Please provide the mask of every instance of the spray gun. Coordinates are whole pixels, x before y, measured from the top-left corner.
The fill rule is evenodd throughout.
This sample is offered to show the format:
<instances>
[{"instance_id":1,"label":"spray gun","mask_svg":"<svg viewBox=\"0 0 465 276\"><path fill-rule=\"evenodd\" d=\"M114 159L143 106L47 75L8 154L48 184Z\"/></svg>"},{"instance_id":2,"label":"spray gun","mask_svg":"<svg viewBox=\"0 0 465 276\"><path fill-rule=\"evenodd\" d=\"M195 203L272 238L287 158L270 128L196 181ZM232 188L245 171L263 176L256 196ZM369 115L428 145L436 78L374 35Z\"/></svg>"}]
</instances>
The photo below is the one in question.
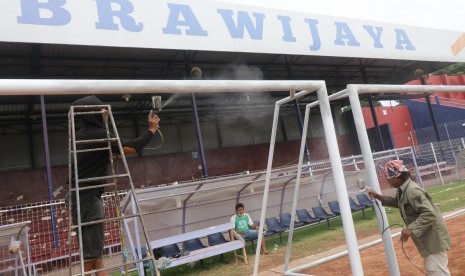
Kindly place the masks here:
<instances>
[{"instance_id":1,"label":"spray gun","mask_svg":"<svg viewBox=\"0 0 465 276\"><path fill-rule=\"evenodd\" d=\"M152 109L151 111L153 115L159 115L162 109L162 105L161 96L153 96L151 97L152 101ZM159 135L161 139L161 144L156 147L144 147L147 149L155 150L163 146L164 142L164 138L162 133L160 127L159 127L157 132Z\"/></svg>"},{"instance_id":2,"label":"spray gun","mask_svg":"<svg viewBox=\"0 0 465 276\"><path fill-rule=\"evenodd\" d=\"M373 188L365 185L365 180L363 179L358 179L357 181L357 185L361 193L363 193L370 197L372 199L370 195L369 194L370 191L373 191Z\"/></svg>"},{"instance_id":3,"label":"spray gun","mask_svg":"<svg viewBox=\"0 0 465 276\"><path fill-rule=\"evenodd\" d=\"M152 96L152 112L154 115L158 115L161 112L162 106L161 96Z\"/></svg>"}]
</instances>

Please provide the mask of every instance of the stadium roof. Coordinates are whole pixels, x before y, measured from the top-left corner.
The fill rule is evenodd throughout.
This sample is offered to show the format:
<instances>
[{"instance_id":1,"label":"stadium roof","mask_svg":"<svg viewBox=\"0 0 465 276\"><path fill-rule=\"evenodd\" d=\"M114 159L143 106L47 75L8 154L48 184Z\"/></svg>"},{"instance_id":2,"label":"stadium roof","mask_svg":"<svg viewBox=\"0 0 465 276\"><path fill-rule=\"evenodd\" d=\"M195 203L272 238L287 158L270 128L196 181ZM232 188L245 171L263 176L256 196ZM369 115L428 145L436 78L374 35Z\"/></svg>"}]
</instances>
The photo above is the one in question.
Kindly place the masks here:
<instances>
[{"instance_id":1,"label":"stadium roof","mask_svg":"<svg viewBox=\"0 0 465 276\"><path fill-rule=\"evenodd\" d=\"M415 27L303 13L217 1L202 3L176 4L165 1L135 3L132 10L122 7L123 14L118 14L110 8L84 2L74 6L59 7L47 4L36 6L10 5L0 11L4 24L0 31L0 77L12 79L40 78L55 79L190 79L190 69L195 66L202 68L204 79L325 80L330 93L341 90L348 84L401 84L415 78L414 71L419 68L427 72L432 72L464 59L459 32ZM0 101L0 122L26 121L40 111L39 98L32 96L27 97L1 96ZM132 95L128 103L119 95L102 97L105 102L119 105L122 111L133 113L150 108L150 97L146 95ZM240 112L243 93L220 97L198 96L197 102L200 107L219 106ZM63 96L46 96L47 114L66 114L68 106L78 95ZM187 111L190 107L189 98L181 98L172 103L173 115L178 111ZM286 94L274 93L265 99L257 100L256 104L272 107L273 102ZM47 18L41 11L47 11L52 14ZM303 99L304 103L313 99Z\"/></svg>"}]
</instances>

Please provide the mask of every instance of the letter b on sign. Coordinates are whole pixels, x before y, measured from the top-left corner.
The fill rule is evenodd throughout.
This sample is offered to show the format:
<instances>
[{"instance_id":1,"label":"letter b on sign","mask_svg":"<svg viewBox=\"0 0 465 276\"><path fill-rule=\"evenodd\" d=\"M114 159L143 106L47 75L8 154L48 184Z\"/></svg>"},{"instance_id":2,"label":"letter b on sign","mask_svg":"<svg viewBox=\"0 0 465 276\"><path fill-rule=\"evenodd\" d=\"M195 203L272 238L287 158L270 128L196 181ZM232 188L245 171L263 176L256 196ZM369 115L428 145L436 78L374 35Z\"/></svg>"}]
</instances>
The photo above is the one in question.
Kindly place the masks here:
<instances>
[{"instance_id":1,"label":"letter b on sign","mask_svg":"<svg viewBox=\"0 0 465 276\"><path fill-rule=\"evenodd\" d=\"M46 2L38 0L20 0L21 6L21 16L17 16L17 22L21 24L47 25L50 26L60 26L67 25L71 20L71 15L68 10L63 7L66 3L66 0L49 0Z\"/></svg>"}]
</instances>

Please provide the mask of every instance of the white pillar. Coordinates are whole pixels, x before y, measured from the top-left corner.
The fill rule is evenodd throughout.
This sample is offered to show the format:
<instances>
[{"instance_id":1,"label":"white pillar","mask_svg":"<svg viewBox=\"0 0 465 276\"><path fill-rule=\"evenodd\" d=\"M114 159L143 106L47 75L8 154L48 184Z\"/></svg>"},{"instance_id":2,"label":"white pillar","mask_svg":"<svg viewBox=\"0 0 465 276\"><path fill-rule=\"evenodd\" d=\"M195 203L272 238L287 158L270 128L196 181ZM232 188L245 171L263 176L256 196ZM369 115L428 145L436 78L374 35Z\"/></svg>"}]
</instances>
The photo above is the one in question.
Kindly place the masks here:
<instances>
[{"instance_id":1,"label":"white pillar","mask_svg":"<svg viewBox=\"0 0 465 276\"><path fill-rule=\"evenodd\" d=\"M318 97L320 104L320 109L325 135L328 150L332 169L337 196L341 211L342 222L347 245L349 253L349 257L352 271L352 274L357 276L364 275L359 251L357 241L352 215L348 198L347 188L342 167L341 159L333 121L328 97L326 87L322 87L317 92Z\"/></svg>"},{"instance_id":2,"label":"white pillar","mask_svg":"<svg viewBox=\"0 0 465 276\"><path fill-rule=\"evenodd\" d=\"M281 105L285 103L304 96L314 91L315 90L304 90L297 93L291 97L290 96L280 100L275 103L275 108L273 120L268 159L263 195L262 207L261 210L259 232L257 243L256 253L254 265L253 275L256 276L258 273L258 267L259 263L261 246L262 242L262 236L264 235L259 234L264 232L264 228L268 196L271 179L271 174L276 136L279 114L279 110ZM322 87L320 86L325 86L324 82L319 83L315 82L315 86Z\"/></svg>"},{"instance_id":3,"label":"white pillar","mask_svg":"<svg viewBox=\"0 0 465 276\"><path fill-rule=\"evenodd\" d=\"M347 87L358 137L364 161L368 176L368 181L374 190L379 193L381 192L375 166L372 154L361 107L356 86L352 85L348 85ZM382 236L389 272L391 276L400 276L399 270L389 228L385 232L382 225L388 225L386 214L384 208L379 208L382 210L374 209L378 220L378 228L381 234L384 231Z\"/></svg>"}]
</instances>

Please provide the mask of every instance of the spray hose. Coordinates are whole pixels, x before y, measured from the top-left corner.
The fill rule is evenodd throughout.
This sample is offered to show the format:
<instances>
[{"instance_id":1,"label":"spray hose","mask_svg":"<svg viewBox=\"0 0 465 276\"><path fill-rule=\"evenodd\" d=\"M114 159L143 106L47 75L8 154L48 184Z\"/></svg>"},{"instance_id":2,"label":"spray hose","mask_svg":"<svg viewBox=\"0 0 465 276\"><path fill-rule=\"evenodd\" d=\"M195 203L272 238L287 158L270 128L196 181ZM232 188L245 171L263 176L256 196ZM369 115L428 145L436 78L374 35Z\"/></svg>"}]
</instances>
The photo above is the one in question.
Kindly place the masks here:
<instances>
[{"instance_id":1,"label":"spray hose","mask_svg":"<svg viewBox=\"0 0 465 276\"><path fill-rule=\"evenodd\" d=\"M157 131L157 132L159 135L161 139L161 143L158 146L154 147L144 147L144 149L152 150L156 150L160 148L164 145L164 138L162 132L161 133L160 126Z\"/></svg>"}]
</instances>

